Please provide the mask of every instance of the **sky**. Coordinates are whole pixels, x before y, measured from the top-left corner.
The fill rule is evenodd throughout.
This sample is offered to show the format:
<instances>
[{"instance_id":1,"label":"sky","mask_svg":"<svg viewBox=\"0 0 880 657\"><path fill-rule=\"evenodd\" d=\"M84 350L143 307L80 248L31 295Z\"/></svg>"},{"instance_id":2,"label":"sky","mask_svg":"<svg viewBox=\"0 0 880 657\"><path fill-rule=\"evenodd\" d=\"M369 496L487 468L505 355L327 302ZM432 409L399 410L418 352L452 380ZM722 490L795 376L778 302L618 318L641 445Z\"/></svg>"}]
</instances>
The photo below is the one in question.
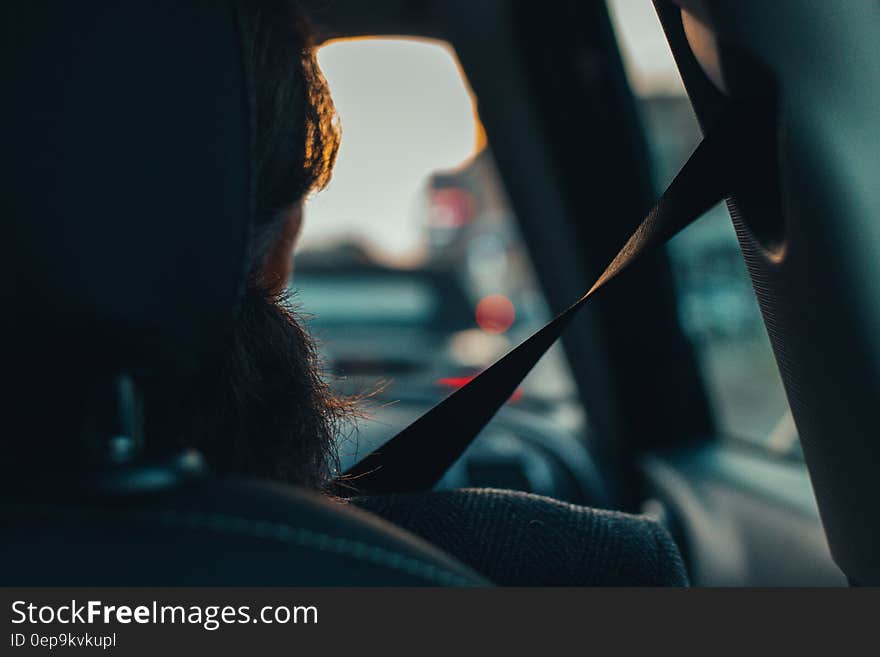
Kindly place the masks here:
<instances>
[{"instance_id":1,"label":"sky","mask_svg":"<svg viewBox=\"0 0 880 657\"><path fill-rule=\"evenodd\" d=\"M345 234L380 239L380 247L398 256L419 245L423 234L417 218L420 199L431 172L457 167L473 155L478 136L471 95L459 72L457 60L452 50L438 42L390 39L362 39L328 44L319 51L319 62L331 88L344 134L332 181L326 190L316 195L308 204L301 245L313 246Z\"/></svg>"}]
</instances>

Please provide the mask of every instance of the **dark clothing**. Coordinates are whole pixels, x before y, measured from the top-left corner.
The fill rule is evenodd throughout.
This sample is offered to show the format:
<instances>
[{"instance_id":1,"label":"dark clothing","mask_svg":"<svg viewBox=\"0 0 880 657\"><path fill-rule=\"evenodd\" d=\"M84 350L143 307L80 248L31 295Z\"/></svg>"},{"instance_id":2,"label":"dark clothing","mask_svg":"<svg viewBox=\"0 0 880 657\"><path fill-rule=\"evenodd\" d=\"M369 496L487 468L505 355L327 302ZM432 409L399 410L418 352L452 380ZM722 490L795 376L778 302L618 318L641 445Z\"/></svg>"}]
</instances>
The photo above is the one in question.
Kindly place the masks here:
<instances>
[{"instance_id":1,"label":"dark clothing","mask_svg":"<svg viewBox=\"0 0 880 657\"><path fill-rule=\"evenodd\" d=\"M688 582L685 568L677 547L668 533L659 523L647 517L577 506L541 496L513 491L489 489L463 489L424 493L385 495L354 498L353 503L425 539L481 573L498 585L513 586L686 586Z\"/></svg>"}]
</instances>

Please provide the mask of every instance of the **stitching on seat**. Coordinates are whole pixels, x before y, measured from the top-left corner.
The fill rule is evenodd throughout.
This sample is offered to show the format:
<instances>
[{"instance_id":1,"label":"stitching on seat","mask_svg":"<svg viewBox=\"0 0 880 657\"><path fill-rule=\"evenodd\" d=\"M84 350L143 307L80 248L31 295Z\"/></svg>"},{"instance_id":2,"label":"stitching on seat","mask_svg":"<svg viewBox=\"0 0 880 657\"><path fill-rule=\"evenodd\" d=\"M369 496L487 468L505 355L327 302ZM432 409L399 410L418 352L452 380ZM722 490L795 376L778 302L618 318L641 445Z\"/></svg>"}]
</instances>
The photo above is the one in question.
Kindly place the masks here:
<instances>
[{"instance_id":1,"label":"stitching on seat","mask_svg":"<svg viewBox=\"0 0 880 657\"><path fill-rule=\"evenodd\" d=\"M381 566L407 574L427 579L440 586L474 586L473 582L453 572L383 547L370 544L359 540L335 536L280 522L259 520L219 513L164 511L148 511L140 510L133 513L127 511L122 517L127 520L137 517L144 519L154 518L170 525L177 525L189 529L202 530L241 535L255 538L273 540L320 552L327 552ZM19 504L12 507L12 511L31 514L35 510L44 515L62 514L69 515L113 514L114 510L84 507L61 509L45 505L33 505Z\"/></svg>"}]
</instances>

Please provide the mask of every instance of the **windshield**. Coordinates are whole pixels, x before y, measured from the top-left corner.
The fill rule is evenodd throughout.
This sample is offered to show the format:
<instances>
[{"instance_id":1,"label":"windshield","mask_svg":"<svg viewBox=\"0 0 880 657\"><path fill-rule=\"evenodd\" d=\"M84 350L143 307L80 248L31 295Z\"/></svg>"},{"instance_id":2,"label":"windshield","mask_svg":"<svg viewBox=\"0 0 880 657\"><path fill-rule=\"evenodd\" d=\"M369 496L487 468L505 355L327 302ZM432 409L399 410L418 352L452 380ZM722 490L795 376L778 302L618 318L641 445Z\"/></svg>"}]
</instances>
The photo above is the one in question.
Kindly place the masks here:
<instances>
[{"instance_id":1,"label":"windshield","mask_svg":"<svg viewBox=\"0 0 880 657\"><path fill-rule=\"evenodd\" d=\"M475 101L450 46L436 41L373 38L331 42L320 49L319 60L337 103L344 135L334 178L327 189L307 202L304 230L295 260L294 297L318 338L336 387L349 393L373 392L381 403L371 417L382 424L385 437L474 376L550 318L478 116ZM572 430L583 430L583 415L563 351L556 346L522 385L510 404L557 414ZM424 407L389 411L384 402L418 402Z\"/></svg>"}]
</instances>

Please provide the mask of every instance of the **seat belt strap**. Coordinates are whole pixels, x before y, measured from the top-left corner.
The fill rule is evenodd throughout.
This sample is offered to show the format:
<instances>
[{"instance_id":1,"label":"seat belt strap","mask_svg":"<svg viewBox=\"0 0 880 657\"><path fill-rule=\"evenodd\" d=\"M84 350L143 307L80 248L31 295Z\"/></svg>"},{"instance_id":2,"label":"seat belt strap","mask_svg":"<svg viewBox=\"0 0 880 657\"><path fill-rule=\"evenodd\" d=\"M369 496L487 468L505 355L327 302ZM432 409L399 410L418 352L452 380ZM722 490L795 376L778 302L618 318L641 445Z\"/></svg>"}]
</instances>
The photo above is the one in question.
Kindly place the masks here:
<instances>
[{"instance_id":1,"label":"seat belt strap","mask_svg":"<svg viewBox=\"0 0 880 657\"><path fill-rule=\"evenodd\" d=\"M723 199L768 173L768 159L773 161L775 151L767 152L774 142L770 103L755 98L751 102L731 103L721 119L706 135L672 182L616 256L588 291L577 301L543 327L474 378L421 416L386 443L369 454L336 480L338 492L344 496L360 494L423 491L433 487L510 397L540 358L548 350L587 301L641 255L663 244Z\"/></svg>"}]
</instances>

